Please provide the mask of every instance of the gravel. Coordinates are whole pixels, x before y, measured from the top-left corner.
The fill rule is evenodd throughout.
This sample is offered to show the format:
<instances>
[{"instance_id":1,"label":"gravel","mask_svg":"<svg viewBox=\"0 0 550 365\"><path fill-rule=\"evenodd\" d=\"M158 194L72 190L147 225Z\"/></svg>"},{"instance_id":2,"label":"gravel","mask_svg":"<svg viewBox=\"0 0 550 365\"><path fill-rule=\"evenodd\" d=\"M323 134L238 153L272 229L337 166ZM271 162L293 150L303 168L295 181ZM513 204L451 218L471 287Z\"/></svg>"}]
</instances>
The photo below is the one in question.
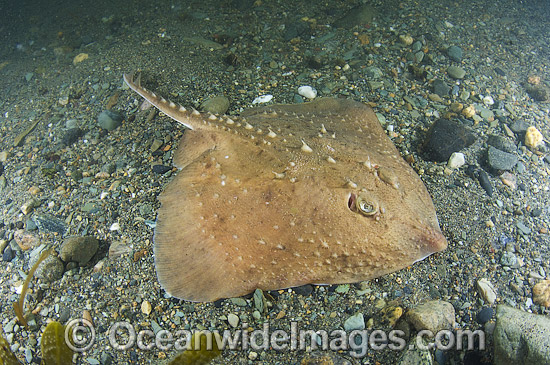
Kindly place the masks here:
<instances>
[{"instance_id":1,"label":"gravel","mask_svg":"<svg viewBox=\"0 0 550 365\"><path fill-rule=\"evenodd\" d=\"M8 4L0 48L0 69L3 85L0 94L0 241L4 242L0 267L0 322L19 359L41 356L38 345L32 346L28 339L39 340L47 322L91 315L98 335L95 345L77 360L83 363L154 363L174 356L178 351L112 350L107 355L107 329L117 321L128 321L140 329L232 329L226 317L231 313L255 330L268 323L274 328L290 331L291 322L315 331L342 329L347 319L361 312L366 328L390 330L392 326L379 322L383 308L400 306L406 312L432 299L453 304L455 328L476 330L493 322L487 311L502 303L548 317L549 309L532 300L532 287L550 272L550 192L548 147L543 144L534 149L524 145L526 131L531 125L547 136L550 125L547 102L546 65L550 64L547 41L547 3L504 1L496 9L479 0L446 8L435 2L404 2L398 7L378 0L355 9L347 2L300 2L234 1L223 5L210 1L187 5L140 1L122 12L114 2L84 4L76 17L66 4L42 5L21 9ZM122 87L122 73L142 70L142 83L158 94L196 110L207 99L223 95L230 101L227 113L236 116L261 95L272 95L271 103L294 103L300 86L309 85L322 97L344 97L372 103L397 149L421 177L432 197L449 249L397 272L336 291L337 286L311 285L265 293L265 311L257 310L252 296L207 303L188 303L173 299L159 287L154 267L153 230L159 195L174 174L173 155L185 129L167 117L141 109L142 100ZM34 277L26 299L25 312L35 311L36 326L28 330L14 321L13 303L31 264L31 248L22 250L13 239L18 230L34 235L36 244L53 246L58 255L66 236L92 236L101 243L88 263L65 262L61 277L52 282ZM440 118L456 121L476 138L432 161L419 151L429 127ZM304 352L267 350L263 351L226 351L214 363L300 363ZM514 188L502 182L499 171L484 171L489 148L513 155L518 162L510 171L515 176ZM492 360L491 340L487 351L446 350L444 356L449 363L460 363L473 353ZM486 278L498 294L493 305L481 300L475 282ZM399 351L369 351L368 362L396 363L402 355ZM462 152L469 165L453 170L445 167L452 152ZM88 53L88 58L74 65L73 60L78 53ZM140 310L143 301L152 303L149 315ZM110 122L100 127L99 116ZM29 19L41 28L27 26ZM406 314L395 326L404 325Z\"/></svg>"}]
</instances>

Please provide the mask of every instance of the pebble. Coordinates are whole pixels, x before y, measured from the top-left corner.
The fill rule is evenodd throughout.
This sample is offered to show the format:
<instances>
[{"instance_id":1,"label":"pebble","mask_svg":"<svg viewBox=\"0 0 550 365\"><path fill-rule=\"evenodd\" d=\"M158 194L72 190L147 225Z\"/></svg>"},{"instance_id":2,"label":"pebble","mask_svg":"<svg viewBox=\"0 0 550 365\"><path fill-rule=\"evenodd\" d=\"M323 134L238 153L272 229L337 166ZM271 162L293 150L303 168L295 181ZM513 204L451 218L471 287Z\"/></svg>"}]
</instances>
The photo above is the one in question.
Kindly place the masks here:
<instances>
[{"instance_id":1,"label":"pebble","mask_svg":"<svg viewBox=\"0 0 550 365\"><path fill-rule=\"evenodd\" d=\"M65 239L61 248L60 252L60 256L63 261L68 262L76 262L80 264L80 265L84 265L90 261L97 251L99 246L99 241L95 237L89 236L72 236Z\"/></svg>"},{"instance_id":2,"label":"pebble","mask_svg":"<svg viewBox=\"0 0 550 365\"><path fill-rule=\"evenodd\" d=\"M73 60L73 65L75 65L89 58L89 55L86 53L80 53L74 57Z\"/></svg>"},{"instance_id":3,"label":"pebble","mask_svg":"<svg viewBox=\"0 0 550 365\"><path fill-rule=\"evenodd\" d=\"M46 283L51 283L56 281L62 278L64 270L64 265L58 257L53 255L49 255L43 262L41 262L36 272L36 276Z\"/></svg>"},{"instance_id":4,"label":"pebble","mask_svg":"<svg viewBox=\"0 0 550 365\"><path fill-rule=\"evenodd\" d=\"M466 73L464 69L460 67L456 66L450 66L447 68L447 72L451 78L458 79L462 79L464 78Z\"/></svg>"},{"instance_id":5,"label":"pebble","mask_svg":"<svg viewBox=\"0 0 550 365\"><path fill-rule=\"evenodd\" d=\"M399 36L399 38L401 43L406 46L409 46L414 43L412 42L414 41L412 36L408 34L403 34Z\"/></svg>"},{"instance_id":6,"label":"pebble","mask_svg":"<svg viewBox=\"0 0 550 365\"><path fill-rule=\"evenodd\" d=\"M444 97L449 95L450 89L446 82L440 79L435 79L433 82L433 92L441 97Z\"/></svg>"},{"instance_id":7,"label":"pebble","mask_svg":"<svg viewBox=\"0 0 550 365\"><path fill-rule=\"evenodd\" d=\"M463 52L461 48L453 45L454 46L450 46L447 50L447 54L451 60L456 61L454 62L459 62L462 60Z\"/></svg>"},{"instance_id":8,"label":"pebble","mask_svg":"<svg viewBox=\"0 0 550 365\"><path fill-rule=\"evenodd\" d=\"M438 330L446 330L454 328L455 322L455 310L452 304L445 301L437 300L429 301L419 305L407 312L406 317L407 321L411 324L418 330L426 329L431 331L435 334Z\"/></svg>"},{"instance_id":9,"label":"pebble","mask_svg":"<svg viewBox=\"0 0 550 365\"><path fill-rule=\"evenodd\" d=\"M308 284L293 288L293 290L296 294L304 296L308 296L312 293L314 289L313 285L309 284Z\"/></svg>"},{"instance_id":10,"label":"pebble","mask_svg":"<svg viewBox=\"0 0 550 365\"><path fill-rule=\"evenodd\" d=\"M522 120L516 120L509 126L510 128L514 133L519 134L526 132L529 127L529 124L526 122Z\"/></svg>"},{"instance_id":11,"label":"pebble","mask_svg":"<svg viewBox=\"0 0 550 365\"><path fill-rule=\"evenodd\" d=\"M203 102L201 106L201 109L207 112L214 114L222 115L226 113L230 106L230 102L228 98L222 95L220 95L208 99Z\"/></svg>"},{"instance_id":12,"label":"pebble","mask_svg":"<svg viewBox=\"0 0 550 365\"><path fill-rule=\"evenodd\" d=\"M487 152L487 162L490 168L497 170L510 170L517 164L518 160L517 156L513 154L506 152L500 150L490 145Z\"/></svg>"},{"instance_id":13,"label":"pebble","mask_svg":"<svg viewBox=\"0 0 550 365\"><path fill-rule=\"evenodd\" d=\"M525 136L524 142L526 146L532 148L536 148L540 146L543 142L544 138L540 131L535 127L531 126L527 128Z\"/></svg>"},{"instance_id":14,"label":"pebble","mask_svg":"<svg viewBox=\"0 0 550 365\"><path fill-rule=\"evenodd\" d=\"M72 128L65 131L62 138L62 142L67 146L69 146L76 142L84 133L80 128L76 127L77 128Z\"/></svg>"},{"instance_id":15,"label":"pebble","mask_svg":"<svg viewBox=\"0 0 550 365\"><path fill-rule=\"evenodd\" d=\"M489 321L492 317L494 312L492 308L490 307L484 307L477 313L476 317L476 321L480 324L484 324Z\"/></svg>"},{"instance_id":16,"label":"pebble","mask_svg":"<svg viewBox=\"0 0 550 365\"><path fill-rule=\"evenodd\" d=\"M5 248L2 254L2 260L5 262L11 262L15 257L15 253L10 246L9 246Z\"/></svg>"},{"instance_id":17,"label":"pebble","mask_svg":"<svg viewBox=\"0 0 550 365\"><path fill-rule=\"evenodd\" d=\"M152 311L152 307L151 303L148 300L144 300L141 304L140 308L142 313L149 315Z\"/></svg>"},{"instance_id":18,"label":"pebble","mask_svg":"<svg viewBox=\"0 0 550 365\"><path fill-rule=\"evenodd\" d=\"M364 317L362 313L358 313L348 318L344 323L344 327L345 331L360 330L366 329L365 328L365 324Z\"/></svg>"},{"instance_id":19,"label":"pebble","mask_svg":"<svg viewBox=\"0 0 550 365\"><path fill-rule=\"evenodd\" d=\"M475 142L476 138L469 129L464 124L448 119L439 119L432 125L428 131L422 147L422 150L428 159L439 162L448 161L453 152L457 152L469 146Z\"/></svg>"},{"instance_id":20,"label":"pebble","mask_svg":"<svg viewBox=\"0 0 550 365\"><path fill-rule=\"evenodd\" d=\"M228 323L234 328L236 328L238 326L239 322L239 317L236 315L232 313L230 313L227 317Z\"/></svg>"},{"instance_id":21,"label":"pebble","mask_svg":"<svg viewBox=\"0 0 550 365\"><path fill-rule=\"evenodd\" d=\"M152 170L154 173L162 175L173 169L171 168L173 167L164 165L158 164L152 166Z\"/></svg>"},{"instance_id":22,"label":"pebble","mask_svg":"<svg viewBox=\"0 0 550 365\"><path fill-rule=\"evenodd\" d=\"M517 149L515 144L509 139L505 137L496 135L490 135L487 140L487 144L494 147L495 148L505 152L512 153L516 152Z\"/></svg>"},{"instance_id":23,"label":"pebble","mask_svg":"<svg viewBox=\"0 0 550 365\"><path fill-rule=\"evenodd\" d=\"M533 302L550 309L550 280L543 280L534 286L532 290L533 294Z\"/></svg>"},{"instance_id":24,"label":"pebble","mask_svg":"<svg viewBox=\"0 0 550 365\"><path fill-rule=\"evenodd\" d=\"M517 179L515 175L509 172L505 171L506 172L502 173L499 177L503 183L504 185L508 186L513 190L515 190L517 186Z\"/></svg>"},{"instance_id":25,"label":"pebble","mask_svg":"<svg viewBox=\"0 0 550 365\"><path fill-rule=\"evenodd\" d=\"M111 131L117 128L122 125L123 117L122 115L116 112L109 110L104 110L98 115L97 120L100 127L109 131Z\"/></svg>"},{"instance_id":26,"label":"pebble","mask_svg":"<svg viewBox=\"0 0 550 365\"><path fill-rule=\"evenodd\" d=\"M497 295L493 285L488 279L484 278L483 278L477 281L477 288L484 301L492 305L495 301L497 297Z\"/></svg>"},{"instance_id":27,"label":"pebble","mask_svg":"<svg viewBox=\"0 0 550 365\"><path fill-rule=\"evenodd\" d=\"M17 245L21 250L27 250L36 247L40 245L40 241L38 237L33 233L27 232L22 229L19 229L13 233L13 239Z\"/></svg>"},{"instance_id":28,"label":"pebble","mask_svg":"<svg viewBox=\"0 0 550 365\"><path fill-rule=\"evenodd\" d=\"M457 169L461 167L465 164L465 157L463 153L457 152L453 152L450 157L446 166L452 169Z\"/></svg>"},{"instance_id":29,"label":"pebble","mask_svg":"<svg viewBox=\"0 0 550 365\"><path fill-rule=\"evenodd\" d=\"M311 100L312 99L314 99L317 95L317 91L315 88L305 85L307 86L300 86L298 89L298 94Z\"/></svg>"},{"instance_id":30,"label":"pebble","mask_svg":"<svg viewBox=\"0 0 550 365\"><path fill-rule=\"evenodd\" d=\"M530 313L504 305L498 305L496 311L496 325L493 333L494 351L494 364L550 364L550 335L550 320L547 316L534 314Z\"/></svg>"},{"instance_id":31,"label":"pebble","mask_svg":"<svg viewBox=\"0 0 550 365\"><path fill-rule=\"evenodd\" d=\"M378 80L376 79L381 79L383 76L384 75L381 69L375 66L371 66L366 68L366 75L369 79Z\"/></svg>"},{"instance_id":32,"label":"pebble","mask_svg":"<svg viewBox=\"0 0 550 365\"><path fill-rule=\"evenodd\" d=\"M351 28L371 23L373 19L376 15L376 9L372 5L368 4L364 4L355 7L349 10L345 15L334 22L333 26L337 28Z\"/></svg>"},{"instance_id":33,"label":"pebble","mask_svg":"<svg viewBox=\"0 0 550 365\"><path fill-rule=\"evenodd\" d=\"M253 105L257 104L266 103L272 100L273 99L273 95L269 94L265 94L267 95L262 95L254 99L252 102Z\"/></svg>"},{"instance_id":34,"label":"pebble","mask_svg":"<svg viewBox=\"0 0 550 365\"><path fill-rule=\"evenodd\" d=\"M512 268L518 268L521 266L519 261L517 257L513 252L505 251L502 255L500 261L501 265L504 266Z\"/></svg>"}]
</instances>

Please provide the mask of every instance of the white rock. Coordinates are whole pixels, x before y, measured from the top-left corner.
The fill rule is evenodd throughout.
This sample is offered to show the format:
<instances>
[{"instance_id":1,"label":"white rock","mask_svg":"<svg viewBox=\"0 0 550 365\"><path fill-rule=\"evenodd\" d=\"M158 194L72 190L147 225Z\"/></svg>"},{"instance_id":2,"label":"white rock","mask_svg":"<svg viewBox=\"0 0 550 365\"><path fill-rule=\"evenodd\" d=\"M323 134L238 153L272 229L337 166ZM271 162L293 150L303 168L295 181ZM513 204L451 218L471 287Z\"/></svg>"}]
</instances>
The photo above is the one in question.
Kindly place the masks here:
<instances>
[{"instance_id":1,"label":"white rock","mask_svg":"<svg viewBox=\"0 0 550 365\"><path fill-rule=\"evenodd\" d=\"M484 278L483 278L478 281L477 282L477 286L479 290L479 292L483 299L488 303L492 305L495 302L497 295L493 285L490 281Z\"/></svg>"},{"instance_id":2,"label":"white rock","mask_svg":"<svg viewBox=\"0 0 550 365\"><path fill-rule=\"evenodd\" d=\"M110 231L116 231L120 230L120 224L117 222L113 223L110 227Z\"/></svg>"},{"instance_id":3,"label":"white rock","mask_svg":"<svg viewBox=\"0 0 550 365\"><path fill-rule=\"evenodd\" d=\"M447 167L451 169L457 169L464 165L465 163L465 157L463 153L457 152L453 152L448 161Z\"/></svg>"},{"instance_id":4,"label":"white rock","mask_svg":"<svg viewBox=\"0 0 550 365\"><path fill-rule=\"evenodd\" d=\"M258 97L253 100L252 104L255 104L266 103L272 100L273 96L274 95L268 94L264 95L262 95Z\"/></svg>"},{"instance_id":5,"label":"white rock","mask_svg":"<svg viewBox=\"0 0 550 365\"><path fill-rule=\"evenodd\" d=\"M298 89L298 94L305 97L309 99L314 99L317 95L317 90L311 87L312 86L300 86Z\"/></svg>"},{"instance_id":6,"label":"white rock","mask_svg":"<svg viewBox=\"0 0 550 365\"><path fill-rule=\"evenodd\" d=\"M493 98L490 96L485 96L482 100L483 102L486 106L490 106L494 104L495 103Z\"/></svg>"},{"instance_id":7,"label":"white rock","mask_svg":"<svg viewBox=\"0 0 550 365\"><path fill-rule=\"evenodd\" d=\"M231 313L227 316L228 319L228 323L234 328L236 328L239 322L239 317L236 315L232 313Z\"/></svg>"}]
</instances>

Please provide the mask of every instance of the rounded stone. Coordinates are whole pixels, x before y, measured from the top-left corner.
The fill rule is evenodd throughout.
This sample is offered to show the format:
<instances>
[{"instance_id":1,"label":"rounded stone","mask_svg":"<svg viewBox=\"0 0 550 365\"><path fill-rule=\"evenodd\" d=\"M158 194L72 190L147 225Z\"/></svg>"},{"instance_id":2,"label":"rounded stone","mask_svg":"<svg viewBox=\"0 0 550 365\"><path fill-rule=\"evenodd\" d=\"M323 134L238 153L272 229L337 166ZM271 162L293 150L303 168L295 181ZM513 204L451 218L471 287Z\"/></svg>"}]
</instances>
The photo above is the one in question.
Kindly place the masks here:
<instances>
[{"instance_id":1,"label":"rounded stone","mask_svg":"<svg viewBox=\"0 0 550 365\"><path fill-rule=\"evenodd\" d=\"M50 255L40 264L36 272L36 276L44 282L49 283L54 282L62 278L64 270L64 266L60 259L56 256Z\"/></svg>"},{"instance_id":2,"label":"rounded stone","mask_svg":"<svg viewBox=\"0 0 550 365\"><path fill-rule=\"evenodd\" d=\"M98 250L99 242L97 239L91 236L74 236L66 239L65 240L61 248L60 255L61 259L66 262L76 262L82 265L88 263Z\"/></svg>"},{"instance_id":3,"label":"rounded stone","mask_svg":"<svg viewBox=\"0 0 550 365\"><path fill-rule=\"evenodd\" d=\"M490 307L483 307L478 313L476 317L476 321L480 324L484 324L489 321L492 318L494 310Z\"/></svg>"},{"instance_id":4,"label":"rounded stone","mask_svg":"<svg viewBox=\"0 0 550 365\"><path fill-rule=\"evenodd\" d=\"M110 110L104 110L99 114L97 119L99 126L106 130L111 131L119 127L122 123L123 117L121 114L114 112Z\"/></svg>"},{"instance_id":5,"label":"rounded stone","mask_svg":"<svg viewBox=\"0 0 550 365\"><path fill-rule=\"evenodd\" d=\"M203 102L200 108L205 111L213 114L222 115L226 113L229 108L230 104L229 99L223 95L219 95L208 99Z\"/></svg>"},{"instance_id":6,"label":"rounded stone","mask_svg":"<svg viewBox=\"0 0 550 365\"><path fill-rule=\"evenodd\" d=\"M447 54L451 60L455 61L456 62L460 62L462 58L463 54L463 52L461 48L457 46L450 46L447 50Z\"/></svg>"},{"instance_id":7,"label":"rounded stone","mask_svg":"<svg viewBox=\"0 0 550 365\"><path fill-rule=\"evenodd\" d=\"M458 79L463 79L466 73L464 69L460 67L456 66L450 66L447 68L447 72L451 78Z\"/></svg>"}]
</instances>

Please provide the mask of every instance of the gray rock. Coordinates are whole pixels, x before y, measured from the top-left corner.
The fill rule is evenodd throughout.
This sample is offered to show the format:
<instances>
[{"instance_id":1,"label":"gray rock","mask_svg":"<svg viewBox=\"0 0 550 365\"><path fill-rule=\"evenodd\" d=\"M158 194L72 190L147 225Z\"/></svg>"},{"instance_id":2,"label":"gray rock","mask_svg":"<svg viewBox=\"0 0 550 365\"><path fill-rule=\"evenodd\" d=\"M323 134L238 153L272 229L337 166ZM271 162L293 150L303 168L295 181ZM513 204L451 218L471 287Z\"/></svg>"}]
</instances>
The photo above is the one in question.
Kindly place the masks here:
<instances>
[{"instance_id":1,"label":"gray rock","mask_svg":"<svg viewBox=\"0 0 550 365\"><path fill-rule=\"evenodd\" d=\"M62 278L64 270L64 266L60 259L56 256L50 255L40 264L36 272L36 276L44 282L49 283L54 282Z\"/></svg>"},{"instance_id":2,"label":"gray rock","mask_svg":"<svg viewBox=\"0 0 550 365\"><path fill-rule=\"evenodd\" d=\"M442 97L448 96L450 91L450 87L447 84L447 83L440 79L435 79L433 83L433 89L434 93Z\"/></svg>"},{"instance_id":3,"label":"gray rock","mask_svg":"<svg viewBox=\"0 0 550 365\"><path fill-rule=\"evenodd\" d=\"M522 222L518 222L517 221L516 226L522 234L527 235L531 234L531 229L528 227Z\"/></svg>"},{"instance_id":4,"label":"gray rock","mask_svg":"<svg viewBox=\"0 0 550 365\"><path fill-rule=\"evenodd\" d=\"M496 325L494 333L494 364L550 364L550 322L550 318L542 315L536 315L503 305L498 305L496 312Z\"/></svg>"},{"instance_id":5,"label":"gray rock","mask_svg":"<svg viewBox=\"0 0 550 365\"><path fill-rule=\"evenodd\" d=\"M512 141L505 137L496 135L490 135L487 140L487 144L492 146L500 150L505 152L512 153L516 152L517 149L516 146Z\"/></svg>"},{"instance_id":6,"label":"gray rock","mask_svg":"<svg viewBox=\"0 0 550 365\"><path fill-rule=\"evenodd\" d=\"M447 50L447 54L451 60L452 60L456 62L460 62L462 60L463 52L461 48L457 46L450 46Z\"/></svg>"},{"instance_id":7,"label":"gray rock","mask_svg":"<svg viewBox=\"0 0 550 365\"><path fill-rule=\"evenodd\" d=\"M366 69L366 74L369 79L374 79L374 80L382 78L383 74L382 70L379 68L375 66L371 66Z\"/></svg>"},{"instance_id":8,"label":"gray rock","mask_svg":"<svg viewBox=\"0 0 550 365\"><path fill-rule=\"evenodd\" d=\"M60 255L61 259L66 262L76 262L82 265L88 263L98 250L99 242L97 239L91 236L73 236L66 239L65 240L61 248Z\"/></svg>"},{"instance_id":9,"label":"gray rock","mask_svg":"<svg viewBox=\"0 0 550 365\"><path fill-rule=\"evenodd\" d=\"M525 133L530 125L530 124L526 122L523 120L516 120L509 126L512 131L517 134Z\"/></svg>"},{"instance_id":10,"label":"gray rock","mask_svg":"<svg viewBox=\"0 0 550 365\"><path fill-rule=\"evenodd\" d=\"M362 313L358 313L348 318L344 323L344 327L345 331L361 330L365 329L365 325L364 318Z\"/></svg>"},{"instance_id":11,"label":"gray rock","mask_svg":"<svg viewBox=\"0 0 550 365\"><path fill-rule=\"evenodd\" d=\"M520 263L517 257L514 253L509 251L505 251L502 255L500 261L500 262L502 266L506 266L512 268L518 268L520 267Z\"/></svg>"},{"instance_id":12,"label":"gray rock","mask_svg":"<svg viewBox=\"0 0 550 365\"><path fill-rule=\"evenodd\" d=\"M119 127L122 123L123 117L121 114L114 112L110 110L104 110L99 114L97 119L99 126L106 130L111 131Z\"/></svg>"},{"instance_id":13,"label":"gray rock","mask_svg":"<svg viewBox=\"0 0 550 365\"><path fill-rule=\"evenodd\" d=\"M226 97L221 95L210 98L206 100L202 103L201 108L205 111L214 114L222 115L226 113L229 108L230 104L229 99Z\"/></svg>"},{"instance_id":14,"label":"gray rock","mask_svg":"<svg viewBox=\"0 0 550 365\"><path fill-rule=\"evenodd\" d=\"M458 79L463 79L466 73L464 69L460 67L456 66L450 66L447 68L447 72L451 78Z\"/></svg>"},{"instance_id":15,"label":"gray rock","mask_svg":"<svg viewBox=\"0 0 550 365\"><path fill-rule=\"evenodd\" d=\"M373 18L376 16L376 12L375 8L367 4L363 4L365 5L360 5L351 9L341 18L334 22L333 26L339 28L351 28L372 22Z\"/></svg>"},{"instance_id":16,"label":"gray rock","mask_svg":"<svg viewBox=\"0 0 550 365\"><path fill-rule=\"evenodd\" d=\"M452 329L455 323L455 310L452 304L441 300L434 300L421 304L407 312L406 317L407 321L411 324L418 330L428 329L435 334L437 331L445 329L445 330Z\"/></svg>"},{"instance_id":17,"label":"gray rock","mask_svg":"<svg viewBox=\"0 0 550 365\"><path fill-rule=\"evenodd\" d=\"M487 162L490 167L495 170L510 170L517 164L518 160L517 156L513 154L502 151L493 147L494 146L489 146L487 154Z\"/></svg>"}]
</instances>

